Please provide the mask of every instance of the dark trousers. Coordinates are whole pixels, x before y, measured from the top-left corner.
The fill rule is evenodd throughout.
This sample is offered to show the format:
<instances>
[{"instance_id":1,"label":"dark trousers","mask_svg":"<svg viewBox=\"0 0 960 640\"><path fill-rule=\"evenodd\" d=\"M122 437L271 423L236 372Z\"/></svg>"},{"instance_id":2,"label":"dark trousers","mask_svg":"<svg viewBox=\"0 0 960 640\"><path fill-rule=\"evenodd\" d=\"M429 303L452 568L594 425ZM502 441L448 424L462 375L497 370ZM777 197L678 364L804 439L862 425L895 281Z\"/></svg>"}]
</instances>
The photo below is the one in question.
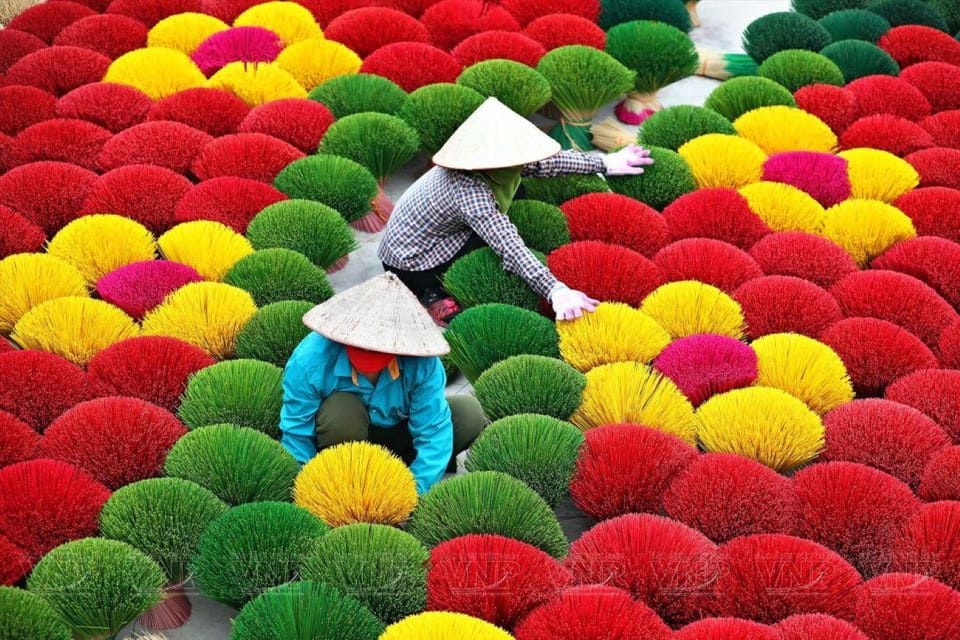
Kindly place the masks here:
<instances>
[{"instance_id":1,"label":"dark trousers","mask_svg":"<svg viewBox=\"0 0 960 640\"><path fill-rule=\"evenodd\" d=\"M329 396L322 404L316 416L316 444L318 451L330 446L351 441L366 441L384 446L394 452L408 465L417 457L411 434L404 423L388 429L371 426L367 409L356 396L345 392L337 392ZM472 396L459 395L447 398L451 410L453 426L453 452L447 470L455 470L455 456L468 448L479 435L487 423L479 402Z\"/></svg>"},{"instance_id":2,"label":"dark trousers","mask_svg":"<svg viewBox=\"0 0 960 640\"><path fill-rule=\"evenodd\" d=\"M393 273L420 299L426 290L435 289L443 290L442 276L454 261L474 250L488 246L485 241L473 232L462 248L449 260L431 269L420 271L407 271L382 263L384 270Z\"/></svg>"}]
</instances>

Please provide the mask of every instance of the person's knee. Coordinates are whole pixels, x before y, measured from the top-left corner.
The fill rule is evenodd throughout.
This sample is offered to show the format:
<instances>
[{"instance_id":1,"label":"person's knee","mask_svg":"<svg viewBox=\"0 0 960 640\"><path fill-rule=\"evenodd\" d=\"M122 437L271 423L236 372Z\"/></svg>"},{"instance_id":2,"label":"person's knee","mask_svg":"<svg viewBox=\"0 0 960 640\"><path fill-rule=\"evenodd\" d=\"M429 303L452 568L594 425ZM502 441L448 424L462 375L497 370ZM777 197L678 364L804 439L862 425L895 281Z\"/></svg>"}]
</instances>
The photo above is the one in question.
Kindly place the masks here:
<instances>
[{"instance_id":1,"label":"person's knee","mask_svg":"<svg viewBox=\"0 0 960 640\"><path fill-rule=\"evenodd\" d=\"M466 450L480 434L488 423L480 403L475 397L466 395L450 396L448 402L450 406L454 434L454 455Z\"/></svg>"},{"instance_id":2,"label":"person's knee","mask_svg":"<svg viewBox=\"0 0 960 640\"><path fill-rule=\"evenodd\" d=\"M367 440L369 428L369 415L367 409L360 400L351 394L342 392L337 392L328 397L321 405L316 417L316 442L318 450L327 447L344 442Z\"/></svg>"}]
</instances>

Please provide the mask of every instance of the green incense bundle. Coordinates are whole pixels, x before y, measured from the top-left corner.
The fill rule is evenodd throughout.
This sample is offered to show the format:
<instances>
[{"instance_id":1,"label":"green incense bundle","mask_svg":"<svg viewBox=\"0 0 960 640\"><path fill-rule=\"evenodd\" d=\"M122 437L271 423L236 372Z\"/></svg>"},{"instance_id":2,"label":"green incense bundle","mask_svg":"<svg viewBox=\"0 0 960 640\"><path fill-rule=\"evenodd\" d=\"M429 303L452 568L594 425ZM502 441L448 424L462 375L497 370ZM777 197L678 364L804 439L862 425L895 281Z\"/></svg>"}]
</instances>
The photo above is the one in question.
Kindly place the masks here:
<instances>
[{"instance_id":1,"label":"green incense bundle","mask_svg":"<svg viewBox=\"0 0 960 640\"><path fill-rule=\"evenodd\" d=\"M593 148L589 130L592 119L601 107L633 88L636 74L608 54L591 47L579 45L571 45L554 49L540 60L537 69L549 82L553 93L553 103L561 112L560 121L549 133L563 148L587 151Z\"/></svg>"}]
</instances>

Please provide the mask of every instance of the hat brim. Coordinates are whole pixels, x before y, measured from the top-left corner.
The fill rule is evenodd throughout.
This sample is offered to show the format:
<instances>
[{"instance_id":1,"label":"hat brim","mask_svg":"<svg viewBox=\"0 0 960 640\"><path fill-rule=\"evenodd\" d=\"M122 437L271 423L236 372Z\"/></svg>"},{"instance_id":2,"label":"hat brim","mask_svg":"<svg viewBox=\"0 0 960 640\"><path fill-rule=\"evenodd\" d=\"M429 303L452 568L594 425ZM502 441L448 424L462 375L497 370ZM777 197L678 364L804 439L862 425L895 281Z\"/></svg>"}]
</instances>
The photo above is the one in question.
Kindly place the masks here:
<instances>
[{"instance_id":1,"label":"hat brim","mask_svg":"<svg viewBox=\"0 0 960 640\"><path fill-rule=\"evenodd\" d=\"M440 150L433 157L433 164L452 170L477 171L523 166L549 158L561 151L561 144L543 132L527 119L514 112L495 98L488 98L450 137Z\"/></svg>"},{"instance_id":2,"label":"hat brim","mask_svg":"<svg viewBox=\"0 0 960 640\"><path fill-rule=\"evenodd\" d=\"M468 171L478 171L500 169L514 167L520 167L547 159L557 154L562 150L558 142L555 149L546 149L524 155L518 155L514 157L497 160L493 159L485 161L481 159L459 158L441 156L439 152L432 159L434 165L453 170Z\"/></svg>"},{"instance_id":3,"label":"hat brim","mask_svg":"<svg viewBox=\"0 0 960 640\"><path fill-rule=\"evenodd\" d=\"M416 298L393 273L386 273L350 288L313 308L304 315L302 321L311 330L337 343L373 351L403 356L422 357L446 355L451 350L442 332Z\"/></svg>"}]
</instances>

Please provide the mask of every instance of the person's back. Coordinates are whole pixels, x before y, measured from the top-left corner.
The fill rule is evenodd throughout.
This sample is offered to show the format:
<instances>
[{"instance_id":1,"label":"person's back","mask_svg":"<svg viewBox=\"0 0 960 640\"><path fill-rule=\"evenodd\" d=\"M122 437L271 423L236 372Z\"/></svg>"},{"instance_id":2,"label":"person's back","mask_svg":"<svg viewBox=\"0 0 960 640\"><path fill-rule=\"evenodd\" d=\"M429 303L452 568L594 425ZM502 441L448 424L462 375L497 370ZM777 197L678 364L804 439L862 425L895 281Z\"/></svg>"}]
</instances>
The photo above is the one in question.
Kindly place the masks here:
<instances>
[{"instance_id":1,"label":"person's back","mask_svg":"<svg viewBox=\"0 0 960 640\"><path fill-rule=\"evenodd\" d=\"M507 214L525 176L543 178L577 174L637 175L643 173L643 166L653 163L648 151L634 145L607 156L589 155L574 151L562 151L558 143L494 98L489 98L459 127L432 159L436 166L415 182L396 203L377 252L385 270L394 273L417 297L437 324L444 326L460 311L456 302L443 291L442 276L455 260L478 248L488 247L502 259L504 270L520 276L533 291L552 304L559 319L572 319L595 309L598 303L582 292L569 289L528 248Z\"/></svg>"},{"instance_id":2,"label":"person's back","mask_svg":"<svg viewBox=\"0 0 960 640\"><path fill-rule=\"evenodd\" d=\"M463 187L482 188L482 183L465 173L435 166L414 183L397 201L383 234L377 256L382 262L401 269L412 271L422 270L424 264L429 269L452 258L469 238L472 232L463 219L458 198L454 197ZM431 260L423 262L428 252Z\"/></svg>"}]
</instances>

